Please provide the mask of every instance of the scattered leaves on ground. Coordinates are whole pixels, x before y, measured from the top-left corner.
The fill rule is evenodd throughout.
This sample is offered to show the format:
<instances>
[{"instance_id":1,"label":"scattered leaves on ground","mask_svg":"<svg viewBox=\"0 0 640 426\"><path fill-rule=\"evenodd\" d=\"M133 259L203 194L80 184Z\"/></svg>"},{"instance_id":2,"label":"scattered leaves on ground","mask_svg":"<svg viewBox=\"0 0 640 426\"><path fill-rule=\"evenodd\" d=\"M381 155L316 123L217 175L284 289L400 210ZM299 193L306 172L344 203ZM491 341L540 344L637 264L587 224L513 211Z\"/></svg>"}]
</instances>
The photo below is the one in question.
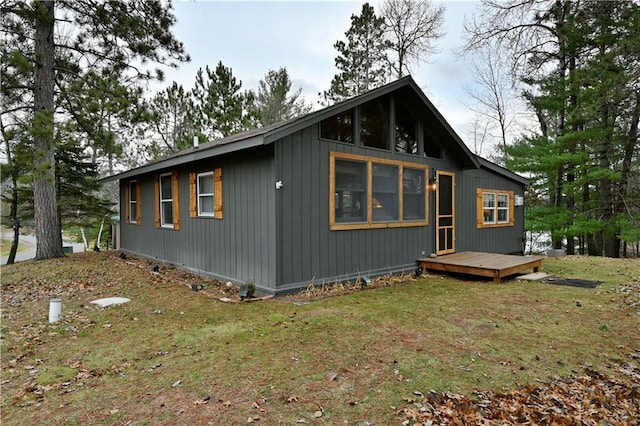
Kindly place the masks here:
<instances>
[{"instance_id":1,"label":"scattered leaves on ground","mask_svg":"<svg viewBox=\"0 0 640 426\"><path fill-rule=\"evenodd\" d=\"M473 399L452 393L431 391L424 395L419 392L413 392L420 398L408 397L403 399L411 405L398 411L404 416L406 425L453 425L472 424L495 425L547 424L570 425L637 425L640 418L640 368L636 363L630 362L617 368L630 379L630 383L602 375L589 368L585 368L585 375L566 378L557 378L550 382L527 386L506 392L476 392Z\"/></svg>"}]
</instances>

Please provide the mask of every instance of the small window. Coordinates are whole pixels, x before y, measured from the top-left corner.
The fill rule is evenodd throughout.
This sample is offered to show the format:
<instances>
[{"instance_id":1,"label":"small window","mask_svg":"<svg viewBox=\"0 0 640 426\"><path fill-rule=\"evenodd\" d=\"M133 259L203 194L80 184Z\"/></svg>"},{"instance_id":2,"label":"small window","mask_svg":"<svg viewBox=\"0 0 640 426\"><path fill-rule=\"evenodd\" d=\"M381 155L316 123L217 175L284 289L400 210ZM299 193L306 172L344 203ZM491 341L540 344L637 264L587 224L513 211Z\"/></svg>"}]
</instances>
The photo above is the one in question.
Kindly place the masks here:
<instances>
[{"instance_id":1,"label":"small window","mask_svg":"<svg viewBox=\"0 0 640 426\"><path fill-rule=\"evenodd\" d=\"M140 196L140 188L137 181L134 180L129 182L126 188L127 192L127 203L126 222L133 224L140 224L140 204L139 200Z\"/></svg>"},{"instance_id":2,"label":"small window","mask_svg":"<svg viewBox=\"0 0 640 426\"><path fill-rule=\"evenodd\" d=\"M395 148L396 152L412 154L418 154L418 144L416 130L417 122L407 108L400 102L396 102L395 107Z\"/></svg>"},{"instance_id":3,"label":"small window","mask_svg":"<svg viewBox=\"0 0 640 426\"><path fill-rule=\"evenodd\" d=\"M477 191L478 208L477 227L479 228L503 226L514 226L514 195L513 191L506 191L490 190L478 188Z\"/></svg>"},{"instance_id":4,"label":"small window","mask_svg":"<svg viewBox=\"0 0 640 426\"><path fill-rule=\"evenodd\" d=\"M382 149L389 150L388 122L389 118L388 107L388 98L384 98L371 101L360 106L360 139L363 146Z\"/></svg>"},{"instance_id":5,"label":"small window","mask_svg":"<svg viewBox=\"0 0 640 426\"><path fill-rule=\"evenodd\" d=\"M199 217L221 219L223 218L223 201L222 168L217 168L212 171L199 173L193 172L189 173L189 217L194 218Z\"/></svg>"},{"instance_id":6,"label":"small window","mask_svg":"<svg viewBox=\"0 0 640 426\"><path fill-rule=\"evenodd\" d=\"M497 194L497 223L509 223L509 198L508 194Z\"/></svg>"},{"instance_id":7,"label":"small window","mask_svg":"<svg viewBox=\"0 0 640 426\"><path fill-rule=\"evenodd\" d=\"M353 143L353 130L352 109L324 120L320 123L320 138L354 144Z\"/></svg>"},{"instance_id":8,"label":"small window","mask_svg":"<svg viewBox=\"0 0 640 426\"><path fill-rule=\"evenodd\" d=\"M165 174L160 176L160 225L163 227L168 227L173 228L174 221L173 216L173 199L172 176L171 174Z\"/></svg>"},{"instance_id":9,"label":"small window","mask_svg":"<svg viewBox=\"0 0 640 426\"><path fill-rule=\"evenodd\" d=\"M496 222L495 217L495 193L484 193L483 198L483 222L486 224L492 224Z\"/></svg>"},{"instance_id":10,"label":"small window","mask_svg":"<svg viewBox=\"0 0 640 426\"><path fill-rule=\"evenodd\" d=\"M213 172L208 172L206 173L201 173L197 175L197 192L198 216L214 216L214 176Z\"/></svg>"}]
</instances>

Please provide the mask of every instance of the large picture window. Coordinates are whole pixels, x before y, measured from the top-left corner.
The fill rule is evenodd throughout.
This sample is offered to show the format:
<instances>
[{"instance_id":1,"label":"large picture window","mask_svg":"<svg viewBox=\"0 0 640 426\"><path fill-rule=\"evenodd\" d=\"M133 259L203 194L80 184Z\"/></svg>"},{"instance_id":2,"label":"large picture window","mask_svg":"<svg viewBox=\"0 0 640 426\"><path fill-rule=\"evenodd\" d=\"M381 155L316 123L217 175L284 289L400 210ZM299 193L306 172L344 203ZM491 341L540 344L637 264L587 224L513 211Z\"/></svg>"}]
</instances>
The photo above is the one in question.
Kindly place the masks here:
<instances>
[{"instance_id":1,"label":"large picture window","mask_svg":"<svg viewBox=\"0 0 640 426\"><path fill-rule=\"evenodd\" d=\"M513 191L503 191L477 188L477 227L482 228L502 226L514 226L514 195Z\"/></svg>"},{"instance_id":2,"label":"large picture window","mask_svg":"<svg viewBox=\"0 0 640 426\"><path fill-rule=\"evenodd\" d=\"M428 174L428 166L424 165L343 153L331 152L330 157L330 230L379 228L427 225L427 207L426 186Z\"/></svg>"}]
</instances>

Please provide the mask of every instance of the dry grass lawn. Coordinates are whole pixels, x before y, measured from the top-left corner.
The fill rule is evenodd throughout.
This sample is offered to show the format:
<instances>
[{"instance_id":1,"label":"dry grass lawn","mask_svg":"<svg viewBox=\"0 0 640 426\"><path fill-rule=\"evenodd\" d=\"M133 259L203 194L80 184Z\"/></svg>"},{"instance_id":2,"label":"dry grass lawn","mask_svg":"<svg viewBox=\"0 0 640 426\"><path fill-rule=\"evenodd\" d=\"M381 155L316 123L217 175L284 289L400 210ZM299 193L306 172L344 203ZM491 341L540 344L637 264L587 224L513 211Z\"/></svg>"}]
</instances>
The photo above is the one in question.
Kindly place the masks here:
<instances>
[{"instance_id":1,"label":"dry grass lawn","mask_svg":"<svg viewBox=\"0 0 640 426\"><path fill-rule=\"evenodd\" d=\"M88 252L50 261L21 263L2 267L1 412L3 425L46 424L249 424L409 424L420 419L416 414L417 395L428 395L429 391L454 393L477 399L478 393L499 392L585 374L585 368L629 385L632 404L638 403L640 340L640 260L575 257L543 260L542 271L565 277L604 281L598 288L589 289L513 280L497 285L490 281L433 274L361 291L313 292L314 297L297 296L252 303L223 303L217 299L230 293L224 285L164 266L155 274L146 260L120 259L115 252ZM52 297L63 298L62 322L48 325L48 301ZM107 308L92 306L89 301L110 295L131 298L131 303ZM204 284L205 291L191 291L191 284Z\"/></svg>"}]
</instances>

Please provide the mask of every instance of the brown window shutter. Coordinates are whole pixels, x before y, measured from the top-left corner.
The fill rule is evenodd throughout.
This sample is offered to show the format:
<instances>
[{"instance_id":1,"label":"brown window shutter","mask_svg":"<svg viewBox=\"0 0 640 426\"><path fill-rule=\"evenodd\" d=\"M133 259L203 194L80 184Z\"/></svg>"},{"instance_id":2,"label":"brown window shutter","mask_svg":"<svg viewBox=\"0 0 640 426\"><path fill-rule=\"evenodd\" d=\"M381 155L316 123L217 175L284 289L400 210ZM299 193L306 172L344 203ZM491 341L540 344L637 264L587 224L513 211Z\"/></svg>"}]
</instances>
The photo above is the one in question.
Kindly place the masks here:
<instances>
[{"instance_id":1,"label":"brown window shutter","mask_svg":"<svg viewBox=\"0 0 640 426\"><path fill-rule=\"evenodd\" d=\"M142 207L141 198L141 184L139 179L136 183L136 208L137 206L136 213L136 221L137 225L141 225L141 211Z\"/></svg>"},{"instance_id":2,"label":"brown window shutter","mask_svg":"<svg viewBox=\"0 0 640 426\"><path fill-rule=\"evenodd\" d=\"M154 184L155 190L155 224L156 228L160 228L160 196L159 192L160 188L159 183L160 176L159 175L155 175L155 186Z\"/></svg>"},{"instance_id":3,"label":"brown window shutter","mask_svg":"<svg viewBox=\"0 0 640 426\"><path fill-rule=\"evenodd\" d=\"M130 199L129 190L130 184L129 182L125 182L125 193L124 197L125 205L125 223L130 223Z\"/></svg>"},{"instance_id":4,"label":"brown window shutter","mask_svg":"<svg viewBox=\"0 0 640 426\"><path fill-rule=\"evenodd\" d=\"M192 172L189 175L189 187L190 205L189 210L191 219L197 217L197 196L196 173Z\"/></svg>"},{"instance_id":5,"label":"brown window shutter","mask_svg":"<svg viewBox=\"0 0 640 426\"><path fill-rule=\"evenodd\" d=\"M509 210L508 208L509 214L509 226L514 226L515 221L514 208L515 204L515 200L514 191L509 191Z\"/></svg>"},{"instance_id":6,"label":"brown window shutter","mask_svg":"<svg viewBox=\"0 0 640 426\"><path fill-rule=\"evenodd\" d=\"M483 210L483 191L481 188L477 188L477 228L483 228L484 221Z\"/></svg>"},{"instance_id":7,"label":"brown window shutter","mask_svg":"<svg viewBox=\"0 0 640 426\"><path fill-rule=\"evenodd\" d=\"M174 230L180 230L180 219L179 212L180 214L179 201L179 185L178 172L173 170L172 175L172 187L173 195L172 193L173 203L173 220Z\"/></svg>"},{"instance_id":8,"label":"brown window shutter","mask_svg":"<svg viewBox=\"0 0 640 426\"><path fill-rule=\"evenodd\" d=\"M219 219L223 219L223 196L222 173L222 169L217 167L214 171L214 218Z\"/></svg>"}]
</instances>

